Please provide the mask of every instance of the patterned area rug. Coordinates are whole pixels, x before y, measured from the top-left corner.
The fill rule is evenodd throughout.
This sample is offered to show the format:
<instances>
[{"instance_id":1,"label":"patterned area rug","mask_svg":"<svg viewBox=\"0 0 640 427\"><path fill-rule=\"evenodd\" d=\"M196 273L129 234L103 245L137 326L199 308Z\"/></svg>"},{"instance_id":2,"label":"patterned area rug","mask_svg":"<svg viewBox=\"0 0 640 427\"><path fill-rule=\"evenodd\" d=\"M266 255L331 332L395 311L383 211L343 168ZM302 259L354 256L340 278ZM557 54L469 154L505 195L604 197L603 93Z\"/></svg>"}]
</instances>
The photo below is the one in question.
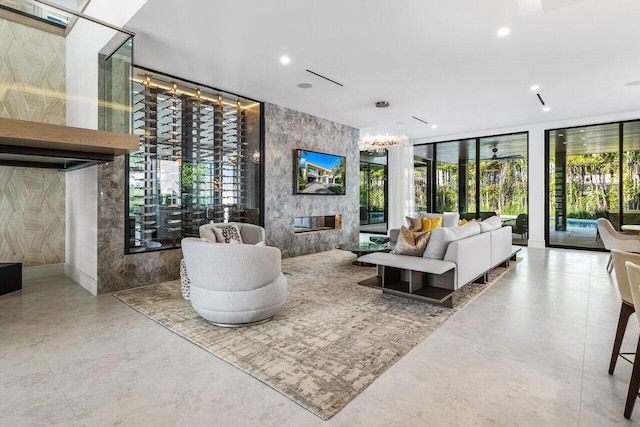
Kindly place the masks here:
<instances>
[{"instance_id":1,"label":"patterned area rug","mask_svg":"<svg viewBox=\"0 0 640 427\"><path fill-rule=\"evenodd\" d=\"M214 326L198 316L188 301L182 300L179 280L115 293L115 297L158 323L263 382L323 419L331 418L393 364L432 333L438 326L499 278L508 269L496 267L490 275L489 285L469 284L454 294L454 309L382 294L379 290L358 286L357 282L375 275L375 268L351 265L354 255L345 251L334 250L282 260L282 269L288 279L289 295L285 306L273 320L264 324L242 328L223 328Z\"/></svg>"}]
</instances>

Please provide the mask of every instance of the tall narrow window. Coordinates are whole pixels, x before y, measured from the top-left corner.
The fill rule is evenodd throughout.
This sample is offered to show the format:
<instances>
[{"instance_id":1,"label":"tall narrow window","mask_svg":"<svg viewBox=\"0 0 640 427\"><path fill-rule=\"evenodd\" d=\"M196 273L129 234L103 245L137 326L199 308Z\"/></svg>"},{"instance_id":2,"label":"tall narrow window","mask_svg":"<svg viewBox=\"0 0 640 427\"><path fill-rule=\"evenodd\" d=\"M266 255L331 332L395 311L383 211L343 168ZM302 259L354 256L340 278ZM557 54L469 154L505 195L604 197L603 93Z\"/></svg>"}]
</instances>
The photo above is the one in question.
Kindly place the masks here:
<instances>
[{"instance_id":1,"label":"tall narrow window","mask_svg":"<svg viewBox=\"0 0 640 427\"><path fill-rule=\"evenodd\" d=\"M363 232L382 233L387 233L387 157L386 152L362 152L360 156L360 229Z\"/></svg>"}]
</instances>

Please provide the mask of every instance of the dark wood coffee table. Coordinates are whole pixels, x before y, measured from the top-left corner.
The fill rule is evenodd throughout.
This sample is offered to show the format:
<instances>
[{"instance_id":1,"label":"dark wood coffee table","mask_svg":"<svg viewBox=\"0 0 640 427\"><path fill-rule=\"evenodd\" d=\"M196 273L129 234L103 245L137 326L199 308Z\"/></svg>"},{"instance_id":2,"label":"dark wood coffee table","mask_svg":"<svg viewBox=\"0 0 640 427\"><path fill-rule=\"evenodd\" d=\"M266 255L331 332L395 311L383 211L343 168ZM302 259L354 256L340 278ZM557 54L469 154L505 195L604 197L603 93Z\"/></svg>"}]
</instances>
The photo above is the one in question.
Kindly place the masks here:
<instances>
[{"instance_id":1,"label":"dark wood coffee table","mask_svg":"<svg viewBox=\"0 0 640 427\"><path fill-rule=\"evenodd\" d=\"M361 242L357 243L345 243L336 245L336 248L342 250L349 251L357 255L358 259L361 256L371 253L378 252L390 252L393 248L394 244L390 242L382 244L378 244L371 242ZM360 262L356 260L351 263L358 266L376 266L372 264Z\"/></svg>"}]
</instances>

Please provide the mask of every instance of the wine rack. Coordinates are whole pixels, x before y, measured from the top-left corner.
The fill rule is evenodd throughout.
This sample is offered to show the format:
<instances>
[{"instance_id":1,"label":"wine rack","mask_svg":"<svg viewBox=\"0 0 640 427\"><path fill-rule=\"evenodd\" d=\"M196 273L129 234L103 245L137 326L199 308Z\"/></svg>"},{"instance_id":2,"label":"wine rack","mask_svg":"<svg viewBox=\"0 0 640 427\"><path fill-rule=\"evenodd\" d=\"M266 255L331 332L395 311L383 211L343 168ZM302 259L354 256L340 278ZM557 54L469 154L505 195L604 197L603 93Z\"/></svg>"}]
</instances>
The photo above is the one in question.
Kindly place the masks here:
<instances>
[{"instance_id":1,"label":"wine rack","mask_svg":"<svg viewBox=\"0 0 640 427\"><path fill-rule=\"evenodd\" d=\"M248 167L256 168L247 149L246 126L246 109L240 98L231 99L227 94L208 92L163 79L156 74L142 73L137 69L133 85L133 119L135 132L140 136L140 149L129 155L129 252L139 252L154 249L179 247L182 237L197 237L199 228L204 222L248 222L247 208L251 205L249 194L257 191L248 180Z\"/></svg>"}]
</instances>

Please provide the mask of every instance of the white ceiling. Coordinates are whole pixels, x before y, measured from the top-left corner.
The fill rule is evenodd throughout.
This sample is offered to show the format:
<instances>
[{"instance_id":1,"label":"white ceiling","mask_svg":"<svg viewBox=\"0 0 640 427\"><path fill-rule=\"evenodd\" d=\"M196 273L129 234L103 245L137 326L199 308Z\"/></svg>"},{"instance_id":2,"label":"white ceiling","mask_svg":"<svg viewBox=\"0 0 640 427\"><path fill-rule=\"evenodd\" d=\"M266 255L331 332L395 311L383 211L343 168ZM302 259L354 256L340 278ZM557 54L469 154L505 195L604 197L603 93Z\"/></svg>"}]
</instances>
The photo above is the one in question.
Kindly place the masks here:
<instances>
[{"instance_id":1,"label":"white ceiling","mask_svg":"<svg viewBox=\"0 0 640 427\"><path fill-rule=\"evenodd\" d=\"M262 101L266 101L371 132L402 132L412 138L440 135L640 109L640 86L625 86L628 82L640 80L640 0L373 0L339 0L305 1L295 0L191 1L149 0L125 27L136 32L134 55L136 64ZM552 111L544 113L536 95L529 89L532 84L540 85L539 93ZM341 87L308 73L307 68L345 85ZM507 25L512 32L505 38L497 37L497 29ZM385 99L392 104L388 109L375 109L374 102ZM411 115L438 125L436 129L412 119ZM291 63L283 66L278 60L283 54L291 57ZM310 90L297 87L298 83L312 83Z\"/></svg>"}]
</instances>

